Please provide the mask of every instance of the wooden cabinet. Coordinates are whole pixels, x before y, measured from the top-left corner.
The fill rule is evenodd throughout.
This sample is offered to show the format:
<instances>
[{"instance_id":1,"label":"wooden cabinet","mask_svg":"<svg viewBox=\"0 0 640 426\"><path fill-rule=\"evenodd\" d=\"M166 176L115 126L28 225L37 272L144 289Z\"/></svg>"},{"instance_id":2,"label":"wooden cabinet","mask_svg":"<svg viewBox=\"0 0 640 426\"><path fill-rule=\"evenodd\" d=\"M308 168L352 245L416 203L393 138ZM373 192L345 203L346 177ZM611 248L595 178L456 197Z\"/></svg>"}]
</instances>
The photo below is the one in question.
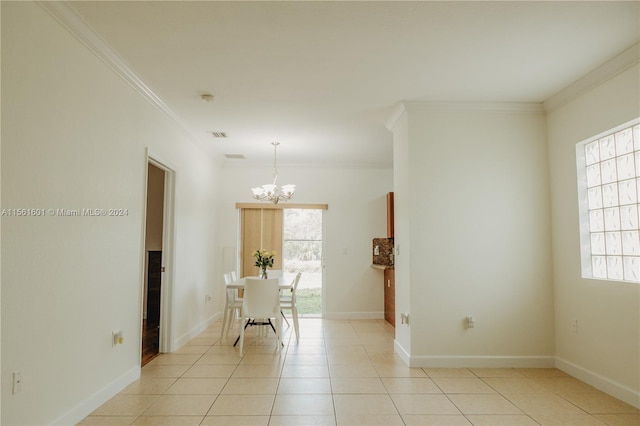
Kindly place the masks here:
<instances>
[{"instance_id":1,"label":"wooden cabinet","mask_svg":"<svg viewBox=\"0 0 640 426\"><path fill-rule=\"evenodd\" d=\"M394 192L389 192L386 197L387 205L387 238L394 238Z\"/></svg>"},{"instance_id":2,"label":"wooden cabinet","mask_svg":"<svg viewBox=\"0 0 640 426\"><path fill-rule=\"evenodd\" d=\"M395 269L388 268L384 270L384 314L385 320L395 327Z\"/></svg>"}]
</instances>

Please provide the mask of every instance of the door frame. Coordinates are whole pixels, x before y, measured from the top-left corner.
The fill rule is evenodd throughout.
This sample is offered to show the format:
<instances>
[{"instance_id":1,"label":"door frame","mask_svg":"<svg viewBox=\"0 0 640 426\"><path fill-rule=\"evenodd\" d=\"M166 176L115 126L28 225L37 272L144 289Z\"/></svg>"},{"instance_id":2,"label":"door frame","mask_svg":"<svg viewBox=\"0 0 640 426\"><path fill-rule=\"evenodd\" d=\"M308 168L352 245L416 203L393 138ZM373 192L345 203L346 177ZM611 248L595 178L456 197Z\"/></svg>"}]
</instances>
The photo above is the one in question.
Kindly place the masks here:
<instances>
[{"instance_id":1,"label":"door frame","mask_svg":"<svg viewBox=\"0 0 640 426\"><path fill-rule=\"evenodd\" d=\"M144 301L144 284L146 222L147 217L146 204L148 185L147 169L150 164L164 171L164 192L162 244L162 264L164 271L161 276L161 294L160 315L159 348L160 353L172 352L173 348L172 317L173 297L173 285L175 278L175 252L174 248L175 240L175 185L176 173L173 167L159 156L153 153L147 147L144 166L145 177L144 182L142 241L142 269L140 311L140 328L142 337ZM140 361L142 348L140 347L139 357Z\"/></svg>"}]
</instances>

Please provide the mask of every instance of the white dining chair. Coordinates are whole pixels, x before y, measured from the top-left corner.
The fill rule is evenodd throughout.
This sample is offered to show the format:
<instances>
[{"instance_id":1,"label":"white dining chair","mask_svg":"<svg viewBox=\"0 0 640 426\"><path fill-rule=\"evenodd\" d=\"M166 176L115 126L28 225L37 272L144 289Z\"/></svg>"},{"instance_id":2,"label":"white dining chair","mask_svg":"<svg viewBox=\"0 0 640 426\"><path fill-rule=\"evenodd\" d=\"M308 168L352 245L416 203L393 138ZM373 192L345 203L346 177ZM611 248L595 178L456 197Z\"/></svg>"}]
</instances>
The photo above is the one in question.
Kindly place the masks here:
<instances>
[{"instance_id":1,"label":"white dining chair","mask_svg":"<svg viewBox=\"0 0 640 426\"><path fill-rule=\"evenodd\" d=\"M281 350L281 332L282 326L280 306L279 285L278 279L269 279L245 278L243 303L240 316L244 324L240 332L240 355L242 358L245 330L248 325L270 325L274 328L276 336L276 345L278 350ZM255 319L268 320L269 322L255 323ZM275 325L269 321L273 318Z\"/></svg>"},{"instance_id":2,"label":"white dining chair","mask_svg":"<svg viewBox=\"0 0 640 426\"><path fill-rule=\"evenodd\" d=\"M232 321L234 317L239 317L239 314L242 307L242 299L237 298L237 289L226 289L225 306L223 312L223 322L221 332L221 339L227 335L233 321ZM234 281L231 273L225 273L224 276L225 285L227 285Z\"/></svg>"},{"instance_id":3,"label":"white dining chair","mask_svg":"<svg viewBox=\"0 0 640 426\"><path fill-rule=\"evenodd\" d=\"M296 341L299 341L299 330L298 313L296 299L297 288L301 277L301 272L298 272L292 284L290 294L283 295L280 299L280 307L282 315L284 316L283 311L288 309L291 313L294 325L294 329L296 337Z\"/></svg>"}]
</instances>

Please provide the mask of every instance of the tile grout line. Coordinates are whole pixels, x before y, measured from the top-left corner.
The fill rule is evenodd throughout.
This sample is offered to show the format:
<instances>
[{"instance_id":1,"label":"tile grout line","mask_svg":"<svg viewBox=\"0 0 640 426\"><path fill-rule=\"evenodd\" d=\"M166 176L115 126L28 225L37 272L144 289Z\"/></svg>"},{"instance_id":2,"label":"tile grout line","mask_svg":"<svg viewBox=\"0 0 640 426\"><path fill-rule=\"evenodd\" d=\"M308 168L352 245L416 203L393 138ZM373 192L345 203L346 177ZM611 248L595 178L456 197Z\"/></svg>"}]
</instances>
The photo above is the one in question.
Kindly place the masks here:
<instances>
[{"instance_id":1,"label":"tile grout line","mask_svg":"<svg viewBox=\"0 0 640 426\"><path fill-rule=\"evenodd\" d=\"M329 355L326 344L326 337L324 327L322 329L322 337L324 349L324 354L326 359L327 365L327 371L329 383L329 388L331 392L331 399L333 411L334 424L338 425L338 422L336 406L334 395L334 391L329 360ZM354 328L353 327L349 321L350 328Z\"/></svg>"},{"instance_id":2,"label":"tile grout line","mask_svg":"<svg viewBox=\"0 0 640 426\"><path fill-rule=\"evenodd\" d=\"M289 346L289 342L283 347L285 348L279 347L281 357L282 355L282 349L287 348L280 366L280 370L277 379L277 383L273 400L268 418L267 425L271 423L272 418L276 400L278 395L278 390L279 390L283 372L287 357L288 357L290 345ZM282 326L280 332L280 339L284 341L282 334ZM276 341L276 345L281 345L280 342Z\"/></svg>"},{"instance_id":3,"label":"tile grout line","mask_svg":"<svg viewBox=\"0 0 640 426\"><path fill-rule=\"evenodd\" d=\"M508 399L506 395L505 395L497 389L494 388L491 384L486 382L484 379L488 378L492 378L490 377L484 377L484 378L479 376L474 372L472 371L480 380L496 392L496 393L504 398L509 401L509 402L520 410L526 416L532 421L538 425L540 425L540 423L536 420L528 413L527 413L518 406L512 401ZM531 380L523 376L521 377L528 380ZM465 417L467 417L466 414Z\"/></svg>"}]
</instances>

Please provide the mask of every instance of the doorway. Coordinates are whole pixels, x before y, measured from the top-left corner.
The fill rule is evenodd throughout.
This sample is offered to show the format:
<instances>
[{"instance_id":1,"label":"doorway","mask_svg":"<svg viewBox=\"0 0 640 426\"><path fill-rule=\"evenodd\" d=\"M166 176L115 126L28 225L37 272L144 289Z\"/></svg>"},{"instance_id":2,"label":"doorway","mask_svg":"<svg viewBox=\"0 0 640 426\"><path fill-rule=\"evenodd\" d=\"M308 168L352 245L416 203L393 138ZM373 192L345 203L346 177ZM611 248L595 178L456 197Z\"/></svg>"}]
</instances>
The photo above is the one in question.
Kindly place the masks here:
<instances>
[{"instance_id":1,"label":"doorway","mask_svg":"<svg viewBox=\"0 0 640 426\"><path fill-rule=\"evenodd\" d=\"M162 289L163 255L164 201L164 193L165 171L148 162L147 167L147 186L145 232L145 274L143 298L143 307L141 365L145 365L160 353L160 328Z\"/></svg>"},{"instance_id":2,"label":"doorway","mask_svg":"<svg viewBox=\"0 0 640 426\"><path fill-rule=\"evenodd\" d=\"M141 349L140 358L142 367L160 353L172 351L172 343L171 320L172 316L171 305L173 283L175 227L174 223L175 193L175 171L147 151L146 168L147 173L145 203L143 249L142 281L141 286L142 299L141 312Z\"/></svg>"}]
</instances>

